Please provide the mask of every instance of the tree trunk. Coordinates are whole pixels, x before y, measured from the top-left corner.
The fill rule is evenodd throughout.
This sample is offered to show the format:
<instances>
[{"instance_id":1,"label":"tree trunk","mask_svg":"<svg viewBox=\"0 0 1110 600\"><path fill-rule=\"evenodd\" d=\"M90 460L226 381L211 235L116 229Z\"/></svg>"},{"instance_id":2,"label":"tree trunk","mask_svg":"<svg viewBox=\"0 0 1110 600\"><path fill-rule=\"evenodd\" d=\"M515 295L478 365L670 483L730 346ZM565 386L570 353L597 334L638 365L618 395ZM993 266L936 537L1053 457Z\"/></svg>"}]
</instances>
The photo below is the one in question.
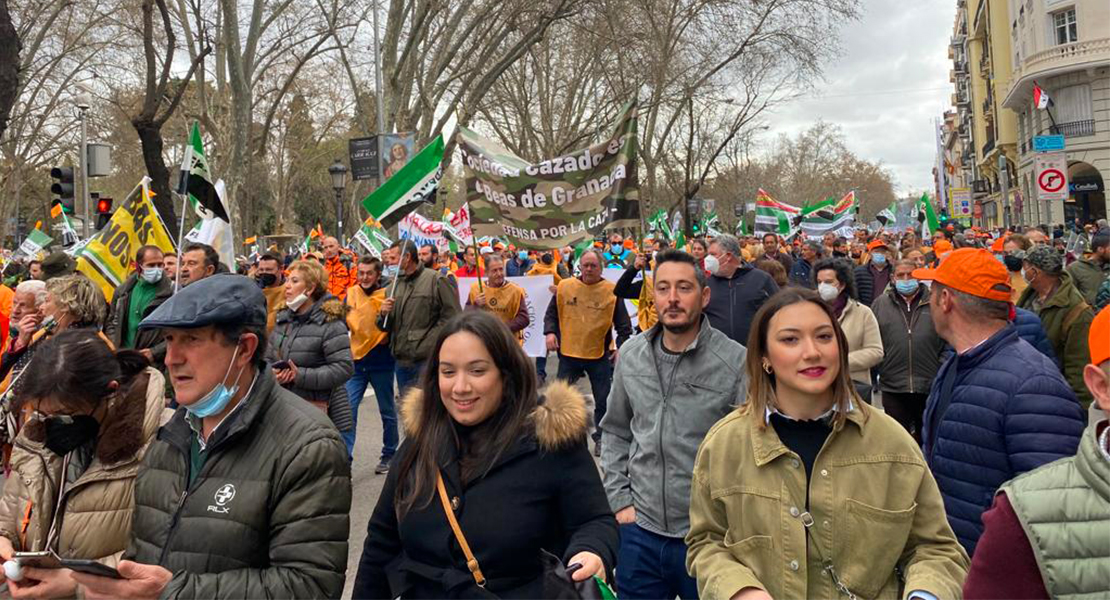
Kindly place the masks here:
<instances>
[{"instance_id":1,"label":"tree trunk","mask_svg":"<svg viewBox=\"0 0 1110 600\"><path fill-rule=\"evenodd\" d=\"M170 172L165 163L163 156L163 149L164 145L160 127L147 121L137 119L132 122L140 140L144 164L151 181L150 187L154 194L153 203L172 237L176 238L177 230L174 226L176 222L174 202L170 182Z\"/></svg>"},{"instance_id":2,"label":"tree trunk","mask_svg":"<svg viewBox=\"0 0 1110 600\"><path fill-rule=\"evenodd\" d=\"M21 42L14 27L9 10L7 0L0 0L0 139L2 139L8 123L10 113L18 97L19 84L19 56L21 48Z\"/></svg>"}]
</instances>

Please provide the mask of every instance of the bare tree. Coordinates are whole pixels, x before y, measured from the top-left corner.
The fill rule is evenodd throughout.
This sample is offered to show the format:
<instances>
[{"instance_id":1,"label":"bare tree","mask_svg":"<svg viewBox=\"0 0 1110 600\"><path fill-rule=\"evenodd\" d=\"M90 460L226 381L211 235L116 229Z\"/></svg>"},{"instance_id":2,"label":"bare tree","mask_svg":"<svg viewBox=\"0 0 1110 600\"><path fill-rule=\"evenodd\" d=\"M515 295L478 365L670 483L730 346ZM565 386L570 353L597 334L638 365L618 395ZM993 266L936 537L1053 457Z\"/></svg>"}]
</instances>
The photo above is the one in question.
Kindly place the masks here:
<instances>
[{"instance_id":1,"label":"bare tree","mask_svg":"<svg viewBox=\"0 0 1110 600\"><path fill-rule=\"evenodd\" d=\"M17 100L19 71L19 55L22 45L13 24L7 0L0 0L0 139L2 139L7 126L11 110Z\"/></svg>"},{"instance_id":2,"label":"bare tree","mask_svg":"<svg viewBox=\"0 0 1110 600\"><path fill-rule=\"evenodd\" d=\"M145 166L151 181L151 188L155 193L154 204L165 223L176 223L173 199L170 192L169 171L165 163L162 133L161 129L177 108L192 76L198 65L212 49L207 45L192 61L185 77L179 80L171 80L171 71L177 46L175 32L165 0L142 0L142 35L145 63L145 92L140 111L130 119L139 136ZM160 57L155 48L154 15L154 6L158 8L165 48Z\"/></svg>"}]
</instances>

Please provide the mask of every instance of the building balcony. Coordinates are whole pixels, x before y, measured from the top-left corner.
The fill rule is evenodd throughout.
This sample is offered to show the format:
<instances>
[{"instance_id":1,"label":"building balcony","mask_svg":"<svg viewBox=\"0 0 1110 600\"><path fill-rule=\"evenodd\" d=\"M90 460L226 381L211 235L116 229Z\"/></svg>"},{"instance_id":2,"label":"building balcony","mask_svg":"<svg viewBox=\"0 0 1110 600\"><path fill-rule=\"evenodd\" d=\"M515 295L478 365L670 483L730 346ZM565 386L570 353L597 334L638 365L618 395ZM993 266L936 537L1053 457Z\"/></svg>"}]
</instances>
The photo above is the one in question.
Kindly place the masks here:
<instances>
[{"instance_id":1,"label":"building balcony","mask_svg":"<svg viewBox=\"0 0 1110 600\"><path fill-rule=\"evenodd\" d=\"M971 184L972 190L974 194L990 194L990 184L988 180L982 179L972 180Z\"/></svg>"},{"instance_id":2,"label":"building balcony","mask_svg":"<svg viewBox=\"0 0 1110 600\"><path fill-rule=\"evenodd\" d=\"M1013 83L1007 93L1003 106L1018 111L1023 104L1028 104L1032 92L1034 79L1040 79L1043 86L1046 78L1079 70L1093 69L1104 66L1110 66L1110 37L1055 46L1029 55L1020 64L1015 66L1011 80Z\"/></svg>"},{"instance_id":3,"label":"building balcony","mask_svg":"<svg viewBox=\"0 0 1110 600\"><path fill-rule=\"evenodd\" d=\"M954 61L955 71L957 75L968 74L968 64L966 60L962 57L957 57Z\"/></svg>"},{"instance_id":4,"label":"building balcony","mask_svg":"<svg viewBox=\"0 0 1110 600\"><path fill-rule=\"evenodd\" d=\"M1049 128L1050 133L1054 135L1063 135L1067 138L1073 138L1091 136L1095 134L1095 120L1082 120L1065 123L1061 123L1054 125Z\"/></svg>"},{"instance_id":5,"label":"building balcony","mask_svg":"<svg viewBox=\"0 0 1110 600\"><path fill-rule=\"evenodd\" d=\"M993 139L991 139L984 143L981 149L981 156L985 158L994 150L996 141Z\"/></svg>"},{"instance_id":6,"label":"building balcony","mask_svg":"<svg viewBox=\"0 0 1110 600\"><path fill-rule=\"evenodd\" d=\"M970 105L970 95L966 91L958 92L954 95L954 103L957 107Z\"/></svg>"}]
</instances>

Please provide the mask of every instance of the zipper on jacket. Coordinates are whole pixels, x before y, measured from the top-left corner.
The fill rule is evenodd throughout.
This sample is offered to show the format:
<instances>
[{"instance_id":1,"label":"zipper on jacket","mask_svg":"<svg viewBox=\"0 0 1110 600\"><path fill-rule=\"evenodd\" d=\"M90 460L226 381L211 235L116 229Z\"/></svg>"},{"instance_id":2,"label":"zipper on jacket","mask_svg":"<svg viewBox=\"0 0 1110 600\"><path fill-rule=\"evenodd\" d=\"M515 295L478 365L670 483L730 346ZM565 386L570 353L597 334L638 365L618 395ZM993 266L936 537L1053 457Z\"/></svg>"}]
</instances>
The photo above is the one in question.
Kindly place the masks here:
<instances>
[{"instance_id":1,"label":"zipper on jacket","mask_svg":"<svg viewBox=\"0 0 1110 600\"><path fill-rule=\"evenodd\" d=\"M188 484L192 469L191 450L185 453L185 459L187 468L185 477L186 485L179 499L178 505L174 512L159 560L159 566L164 566L174 534L180 521L180 516L183 511L185 501L190 494L197 489L204 479L204 475L209 471L215 455L216 448L223 444L211 446L207 451L211 453L205 461L192 484ZM190 429L190 435L196 436L195 432ZM226 442L227 436L219 442ZM181 453L181 447L175 448Z\"/></svg>"}]
</instances>

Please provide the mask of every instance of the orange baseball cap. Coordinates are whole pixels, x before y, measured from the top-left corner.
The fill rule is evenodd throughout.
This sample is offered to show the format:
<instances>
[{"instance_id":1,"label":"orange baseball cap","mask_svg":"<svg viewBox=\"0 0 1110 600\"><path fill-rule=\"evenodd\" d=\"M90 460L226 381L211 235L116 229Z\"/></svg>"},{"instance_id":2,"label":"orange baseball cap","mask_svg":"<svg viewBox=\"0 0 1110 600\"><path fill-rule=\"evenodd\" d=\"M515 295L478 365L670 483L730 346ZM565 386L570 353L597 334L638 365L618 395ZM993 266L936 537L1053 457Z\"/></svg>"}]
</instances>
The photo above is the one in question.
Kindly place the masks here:
<instances>
[{"instance_id":1,"label":"orange baseball cap","mask_svg":"<svg viewBox=\"0 0 1110 600\"><path fill-rule=\"evenodd\" d=\"M1110 359L1110 306L1106 306L1098 313L1091 324L1089 332L1089 349L1091 357L1091 363L1099 366Z\"/></svg>"},{"instance_id":2,"label":"orange baseball cap","mask_svg":"<svg viewBox=\"0 0 1110 600\"><path fill-rule=\"evenodd\" d=\"M880 247L890 249L886 242L881 239L876 239L867 244L867 251L869 252L875 249Z\"/></svg>"},{"instance_id":3,"label":"orange baseball cap","mask_svg":"<svg viewBox=\"0 0 1110 600\"><path fill-rule=\"evenodd\" d=\"M945 253L950 252L953 248L952 243L944 239L934 241L933 248L934 253L938 256Z\"/></svg>"},{"instance_id":4,"label":"orange baseball cap","mask_svg":"<svg viewBox=\"0 0 1110 600\"><path fill-rule=\"evenodd\" d=\"M623 244L624 248L629 249L631 249L630 250L635 248L635 244L633 240L631 239L626 239Z\"/></svg>"},{"instance_id":5,"label":"orange baseball cap","mask_svg":"<svg viewBox=\"0 0 1110 600\"><path fill-rule=\"evenodd\" d=\"M988 251L980 248L965 248L954 251L943 260L936 269L924 268L913 270L912 277L921 280L932 280L959 291L981 298L1006 302L1010 302L1012 289L1009 284L1009 276L1005 266Z\"/></svg>"}]
</instances>

